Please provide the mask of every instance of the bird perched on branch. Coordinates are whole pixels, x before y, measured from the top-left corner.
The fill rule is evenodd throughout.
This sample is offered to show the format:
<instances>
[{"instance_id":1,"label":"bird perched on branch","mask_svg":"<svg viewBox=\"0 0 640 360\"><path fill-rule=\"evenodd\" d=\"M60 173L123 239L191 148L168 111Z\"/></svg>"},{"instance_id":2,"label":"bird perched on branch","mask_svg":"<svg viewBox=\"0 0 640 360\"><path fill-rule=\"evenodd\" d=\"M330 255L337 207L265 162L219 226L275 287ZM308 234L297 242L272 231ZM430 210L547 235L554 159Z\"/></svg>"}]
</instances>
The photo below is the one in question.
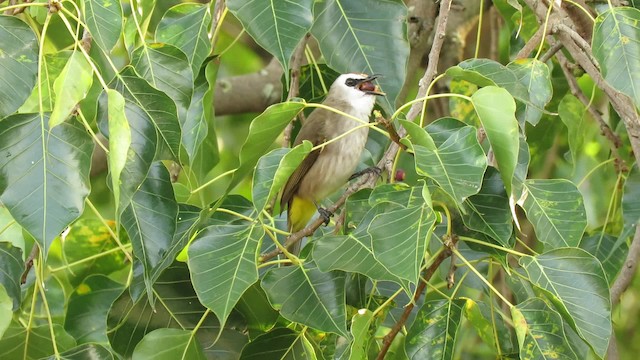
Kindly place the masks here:
<instances>
[{"instance_id":1,"label":"bird perched on branch","mask_svg":"<svg viewBox=\"0 0 640 360\"><path fill-rule=\"evenodd\" d=\"M295 147L307 139L315 146L326 143L323 147L313 151L302 162L287 181L281 199L281 209L288 208L288 226L291 234L304 228L317 209L327 222L330 214L320 206L320 202L344 185L352 174L357 165L366 142L369 128L356 120L322 108L316 108L306 119L294 142ZM350 73L341 75L333 83L323 104L350 115L367 123L374 106L376 96L385 95L373 82L379 75L371 75ZM290 251L297 253L300 245L294 245ZM344 135L335 141L331 140Z\"/></svg>"}]
</instances>

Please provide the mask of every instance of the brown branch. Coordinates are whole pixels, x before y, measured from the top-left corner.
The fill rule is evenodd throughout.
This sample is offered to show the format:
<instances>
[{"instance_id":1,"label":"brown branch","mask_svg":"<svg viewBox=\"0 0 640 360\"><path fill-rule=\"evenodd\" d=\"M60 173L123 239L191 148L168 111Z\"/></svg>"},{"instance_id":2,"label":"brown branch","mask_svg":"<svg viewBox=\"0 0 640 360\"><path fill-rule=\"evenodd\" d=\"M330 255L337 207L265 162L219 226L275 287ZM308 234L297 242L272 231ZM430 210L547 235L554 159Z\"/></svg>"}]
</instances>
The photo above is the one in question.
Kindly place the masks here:
<instances>
[{"instance_id":1,"label":"brown branch","mask_svg":"<svg viewBox=\"0 0 640 360\"><path fill-rule=\"evenodd\" d=\"M545 30L542 25L534 34L524 46L516 55L515 59L523 59L528 57L535 49L539 47L540 43L542 40Z\"/></svg>"},{"instance_id":2,"label":"brown branch","mask_svg":"<svg viewBox=\"0 0 640 360\"><path fill-rule=\"evenodd\" d=\"M556 43L552 45L550 49L544 54L541 56L540 61L544 63L545 63L559 51L563 47L562 43L558 42L556 42Z\"/></svg>"},{"instance_id":3,"label":"brown branch","mask_svg":"<svg viewBox=\"0 0 640 360\"><path fill-rule=\"evenodd\" d=\"M30 271L33 266L34 260L39 254L40 249L37 243L34 243L31 251L25 262L25 269L21 277L21 284L25 284L27 280L28 275Z\"/></svg>"},{"instance_id":4,"label":"brown branch","mask_svg":"<svg viewBox=\"0 0 640 360\"><path fill-rule=\"evenodd\" d=\"M286 100L288 101L295 97L297 97L299 92L300 72L300 68L305 48L310 35L308 32L301 41L292 56L291 67L291 71L290 88ZM295 117L286 127L283 134L283 147L289 147L290 145L291 135L293 127L293 123L296 119Z\"/></svg>"},{"instance_id":5,"label":"brown branch","mask_svg":"<svg viewBox=\"0 0 640 360\"><path fill-rule=\"evenodd\" d=\"M637 226L635 234L630 246L628 254L620 273L612 285L610 290L612 306L613 307L619 303L622 294L629 286L636 272L636 271L640 257L640 226Z\"/></svg>"},{"instance_id":6,"label":"brown branch","mask_svg":"<svg viewBox=\"0 0 640 360\"><path fill-rule=\"evenodd\" d=\"M392 329L390 331L383 339L383 345L376 359L377 360L383 360L393 341L406 322L411 313L426 287L427 283L443 262L446 259L453 253L449 247L445 246L443 250L437 255L433 262L425 271L416 289L412 300L405 307L403 313Z\"/></svg>"},{"instance_id":7,"label":"brown branch","mask_svg":"<svg viewBox=\"0 0 640 360\"><path fill-rule=\"evenodd\" d=\"M382 124L387 130L389 134L391 140L399 147L403 150L407 150L407 146L400 142L401 138L395 128L392 122L387 119L383 117L381 113L377 111L374 111L375 118L376 122Z\"/></svg>"}]
</instances>

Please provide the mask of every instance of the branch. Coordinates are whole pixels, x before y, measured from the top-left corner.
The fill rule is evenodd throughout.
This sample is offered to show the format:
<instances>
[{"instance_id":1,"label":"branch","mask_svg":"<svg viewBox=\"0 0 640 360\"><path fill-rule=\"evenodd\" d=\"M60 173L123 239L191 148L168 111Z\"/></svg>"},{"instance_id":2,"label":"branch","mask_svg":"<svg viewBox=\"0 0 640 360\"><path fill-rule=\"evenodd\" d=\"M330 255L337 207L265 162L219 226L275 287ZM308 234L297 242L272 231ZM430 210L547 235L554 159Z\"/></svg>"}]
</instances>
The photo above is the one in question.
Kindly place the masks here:
<instances>
[{"instance_id":1,"label":"branch","mask_svg":"<svg viewBox=\"0 0 640 360\"><path fill-rule=\"evenodd\" d=\"M383 360L393 341L406 322L417 302L420 298L426 287L427 283L442 263L446 259L452 254L450 247L446 246L438 255L430 266L425 270L420 282L416 289L412 300L406 305L403 313L392 329L390 331L383 339L383 345L376 359L377 360ZM455 237L452 241L456 241Z\"/></svg>"}]
</instances>

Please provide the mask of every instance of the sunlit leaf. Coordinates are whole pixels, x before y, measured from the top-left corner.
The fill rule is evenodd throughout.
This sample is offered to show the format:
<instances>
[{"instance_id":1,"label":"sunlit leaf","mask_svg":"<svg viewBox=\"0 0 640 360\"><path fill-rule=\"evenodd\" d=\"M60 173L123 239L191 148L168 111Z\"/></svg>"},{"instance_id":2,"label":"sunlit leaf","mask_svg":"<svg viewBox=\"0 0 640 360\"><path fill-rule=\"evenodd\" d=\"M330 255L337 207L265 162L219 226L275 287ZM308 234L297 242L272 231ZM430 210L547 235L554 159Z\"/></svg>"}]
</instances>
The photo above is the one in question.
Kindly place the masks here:
<instances>
[{"instance_id":1,"label":"sunlit leaf","mask_svg":"<svg viewBox=\"0 0 640 360\"><path fill-rule=\"evenodd\" d=\"M9 212L5 207L0 204L0 242L8 242L14 247L21 249L24 256L25 248L25 240L23 235L21 226L15 221Z\"/></svg>"},{"instance_id":2,"label":"sunlit leaf","mask_svg":"<svg viewBox=\"0 0 640 360\"><path fill-rule=\"evenodd\" d=\"M41 71L40 82L33 89L30 95L18 110L21 113L34 113L40 111L40 103L42 103L42 112L49 112L53 110L55 99L55 93L53 88L54 82L61 73L73 51L68 50L64 50L51 54L45 54L41 66Z\"/></svg>"},{"instance_id":3,"label":"sunlit leaf","mask_svg":"<svg viewBox=\"0 0 640 360\"><path fill-rule=\"evenodd\" d=\"M374 339L373 333L371 326L375 321L374 314L369 310L361 309L353 316L350 330L353 337L353 340L350 347L350 359L366 359L368 354L369 347Z\"/></svg>"},{"instance_id":4,"label":"sunlit leaf","mask_svg":"<svg viewBox=\"0 0 640 360\"><path fill-rule=\"evenodd\" d=\"M110 142L108 158L109 169L112 185L112 189L115 199L116 209L119 209L120 198L121 174L125 167L132 139L131 129L127 120L125 113L125 101L120 93L112 89L107 89L108 113L108 120L109 132L111 137Z\"/></svg>"},{"instance_id":5,"label":"sunlit leaf","mask_svg":"<svg viewBox=\"0 0 640 360\"><path fill-rule=\"evenodd\" d=\"M28 25L17 17L0 15L0 120L16 111L27 99L36 84L36 77L38 69L38 42L34 33Z\"/></svg>"},{"instance_id":6,"label":"sunlit leaf","mask_svg":"<svg viewBox=\"0 0 640 360\"><path fill-rule=\"evenodd\" d=\"M480 89L473 94L471 98L478 116L485 132L494 154L507 194L511 194L511 188L512 180L517 162L519 143L519 130L518 123L515 117L515 102L509 93L504 89L492 86L488 86ZM501 106L494 106L497 102Z\"/></svg>"},{"instance_id":7,"label":"sunlit leaf","mask_svg":"<svg viewBox=\"0 0 640 360\"><path fill-rule=\"evenodd\" d=\"M48 117L35 114L17 114L0 121L0 143L4 145L0 159L0 200L9 211L15 220L37 240L45 256L52 241L68 225L80 215L84 208L84 201L89 192L89 171L93 146L91 138L82 125L75 121L63 123L51 130L47 128Z\"/></svg>"},{"instance_id":8,"label":"sunlit leaf","mask_svg":"<svg viewBox=\"0 0 640 360\"><path fill-rule=\"evenodd\" d=\"M79 51L74 51L71 55L59 76L54 82L53 88L55 93L56 99L53 109L49 119L49 127L52 128L66 120L72 113L78 103L85 98L93 82L93 71L83 54Z\"/></svg>"},{"instance_id":9,"label":"sunlit leaf","mask_svg":"<svg viewBox=\"0 0 640 360\"><path fill-rule=\"evenodd\" d=\"M198 152L205 151L204 158L211 160L212 165L216 164L218 159L216 137L214 132L214 128L208 125L213 122L214 113L213 102L215 83L219 66L218 61L210 61L195 79L193 95L187 111L186 119L182 125L182 144L187 152L190 164L196 166ZM212 148L216 151L211 151L202 146L207 139L212 143ZM207 170L211 168L208 165Z\"/></svg>"},{"instance_id":10,"label":"sunlit leaf","mask_svg":"<svg viewBox=\"0 0 640 360\"><path fill-rule=\"evenodd\" d=\"M55 338L57 351L62 352L75 346L75 340L58 324L54 324L51 328L47 325L33 326L29 329L25 328L20 324L14 321L9 326L4 335L0 340L0 347L3 357L10 359L38 359L49 356L54 353L52 337L52 332Z\"/></svg>"},{"instance_id":11,"label":"sunlit leaf","mask_svg":"<svg viewBox=\"0 0 640 360\"><path fill-rule=\"evenodd\" d=\"M13 312L13 302L5 290L4 283L0 280L0 338L2 338L4 333L8 327L11 321Z\"/></svg>"},{"instance_id":12,"label":"sunlit leaf","mask_svg":"<svg viewBox=\"0 0 640 360\"><path fill-rule=\"evenodd\" d=\"M407 40L406 20L407 10L403 3L394 1L339 0L315 1L314 10L315 19L311 32L317 40L328 65L332 68L342 73L360 72L370 74L383 74L377 81L387 96L378 100L387 113L391 113L404 82L409 52L409 44Z\"/></svg>"}]
</instances>

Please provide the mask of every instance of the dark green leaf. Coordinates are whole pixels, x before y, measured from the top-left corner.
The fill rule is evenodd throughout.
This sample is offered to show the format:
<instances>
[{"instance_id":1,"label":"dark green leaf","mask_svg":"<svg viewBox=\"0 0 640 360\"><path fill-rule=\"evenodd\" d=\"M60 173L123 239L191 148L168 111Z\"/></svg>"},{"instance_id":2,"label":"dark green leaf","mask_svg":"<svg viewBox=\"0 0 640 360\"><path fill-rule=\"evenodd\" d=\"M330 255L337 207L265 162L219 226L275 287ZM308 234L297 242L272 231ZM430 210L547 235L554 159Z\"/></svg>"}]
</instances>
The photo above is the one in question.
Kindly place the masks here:
<instances>
[{"instance_id":1,"label":"dark green leaf","mask_svg":"<svg viewBox=\"0 0 640 360\"><path fill-rule=\"evenodd\" d=\"M157 329L149 333L139 342L134 351L132 357L133 360L153 359L162 360L187 359L202 360L207 359L204 355L202 347L197 339L193 338L191 332L186 330L168 328L166 329Z\"/></svg>"},{"instance_id":2,"label":"dark green leaf","mask_svg":"<svg viewBox=\"0 0 640 360\"><path fill-rule=\"evenodd\" d=\"M24 270L23 254L20 248L15 247L7 242L0 242L0 285L2 285L6 291L6 293L13 301L12 309L17 310L20 306L22 296L20 286L21 276Z\"/></svg>"},{"instance_id":3,"label":"dark green leaf","mask_svg":"<svg viewBox=\"0 0 640 360\"><path fill-rule=\"evenodd\" d=\"M579 243L587 224L585 210L582 196L574 184L566 180L560 179L538 179L534 180L525 180L523 193L518 203L525 210L528 218L534 227L538 240L544 243L546 249L550 249L562 247L576 247Z\"/></svg>"},{"instance_id":4,"label":"dark green leaf","mask_svg":"<svg viewBox=\"0 0 640 360\"><path fill-rule=\"evenodd\" d=\"M462 314L462 310L465 304L465 299L456 299L452 300L443 300L427 301L420 310L413 324L409 330L407 336L405 348L410 359L420 360L433 359L452 359L457 332L460 325Z\"/></svg>"},{"instance_id":5,"label":"dark green leaf","mask_svg":"<svg viewBox=\"0 0 640 360\"><path fill-rule=\"evenodd\" d=\"M519 261L531 283L537 288L549 299L556 309L578 334L583 339L588 343L596 354L602 358L606 352L611 334L611 305L608 285L604 271L599 261L584 250L576 248L564 248L550 251L535 257L523 257Z\"/></svg>"},{"instance_id":6,"label":"dark green leaf","mask_svg":"<svg viewBox=\"0 0 640 360\"><path fill-rule=\"evenodd\" d=\"M255 340L251 342L244 348L240 357L241 360L250 360L273 359L285 360L304 359L315 359L315 355L313 350L304 337L298 334L292 330L287 328L278 328L268 333L258 336Z\"/></svg>"},{"instance_id":7,"label":"dark green leaf","mask_svg":"<svg viewBox=\"0 0 640 360\"><path fill-rule=\"evenodd\" d=\"M311 262L306 262L303 266L299 265L273 269L269 270L263 278L261 283L273 307L278 310L285 319L306 325L322 331L331 332L344 336L349 336L346 327L345 296L344 284L345 280L344 272L334 271L326 273L322 272Z\"/></svg>"},{"instance_id":8,"label":"dark green leaf","mask_svg":"<svg viewBox=\"0 0 640 360\"><path fill-rule=\"evenodd\" d=\"M194 77L188 60L185 54L176 47L168 44L152 44L141 46L133 52L131 64L139 75L148 81L152 86L168 95L174 102L177 108L178 117L182 125L186 121L187 111L190 105L194 89L193 79Z\"/></svg>"},{"instance_id":9,"label":"dark green leaf","mask_svg":"<svg viewBox=\"0 0 640 360\"><path fill-rule=\"evenodd\" d=\"M595 234L590 236L585 236L580 243L580 247L594 256L600 261L607 276L608 282L611 285L624 263L628 250L628 246L625 238L617 238L608 234Z\"/></svg>"},{"instance_id":10,"label":"dark green leaf","mask_svg":"<svg viewBox=\"0 0 640 360\"><path fill-rule=\"evenodd\" d=\"M233 316L228 320L229 325L222 333L218 342L214 346L213 342L220 331L220 327L214 316L210 314L203 319L206 309L199 302L189 279L189 272L185 263L174 263L174 265L166 269L154 285L154 293L158 300L154 311L145 295L135 302L126 290L113 305L109 313L108 324L108 334L110 342L115 351L126 357L130 357L135 347L146 334L156 329L165 328L173 328L191 330L202 320L195 336L205 349L205 353L208 357L223 360L237 359L246 341L246 336L236 329L240 329L244 326Z\"/></svg>"},{"instance_id":11,"label":"dark green leaf","mask_svg":"<svg viewBox=\"0 0 640 360\"><path fill-rule=\"evenodd\" d=\"M168 172L162 163L156 161L152 166L146 179L142 184L140 188L134 195L128 207L123 210L122 217L122 226L126 229L132 244L134 255L143 263L145 284L150 299L152 295L152 287L154 280L150 275L163 261L166 256L171 245L176 228L176 222L178 210Z\"/></svg>"},{"instance_id":12,"label":"dark green leaf","mask_svg":"<svg viewBox=\"0 0 640 360\"><path fill-rule=\"evenodd\" d=\"M214 312L223 326L232 310L244 292L254 283L258 280L257 259L257 250L259 242L264 235L264 229L258 224L245 221L242 225L211 226L202 230L188 248L189 266L194 287L202 304Z\"/></svg>"},{"instance_id":13,"label":"dark green leaf","mask_svg":"<svg viewBox=\"0 0 640 360\"><path fill-rule=\"evenodd\" d=\"M125 288L120 284L103 275L90 275L77 287L69 299L67 312L64 326L68 333L74 337L78 344L89 343L94 343L107 344L108 340L106 332L107 328L107 315L112 304Z\"/></svg>"},{"instance_id":14,"label":"dark green leaf","mask_svg":"<svg viewBox=\"0 0 640 360\"><path fill-rule=\"evenodd\" d=\"M94 41L104 50L108 53L114 47L120 37L122 30L122 10L120 4L120 0L109 1L87 0L83 0L84 6L85 20Z\"/></svg>"},{"instance_id":15,"label":"dark green leaf","mask_svg":"<svg viewBox=\"0 0 640 360\"><path fill-rule=\"evenodd\" d=\"M622 208L625 224L631 225L636 224L640 221L640 201L637 200L640 199L640 172L637 164L635 164L629 173L624 186L622 201Z\"/></svg>"},{"instance_id":16,"label":"dark green leaf","mask_svg":"<svg viewBox=\"0 0 640 360\"><path fill-rule=\"evenodd\" d=\"M84 344L64 352L60 354L60 360L116 360L120 358L113 353L111 349L99 344ZM49 360L58 360L55 356L51 356L46 359Z\"/></svg>"},{"instance_id":17,"label":"dark green leaf","mask_svg":"<svg viewBox=\"0 0 640 360\"><path fill-rule=\"evenodd\" d=\"M593 54L600 66L606 81L614 88L630 96L637 106L640 107L640 62L638 58L640 47L640 10L628 7L621 7L610 9L599 15L595 21L592 43Z\"/></svg>"},{"instance_id":18,"label":"dark green leaf","mask_svg":"<svg viewBox=\"0 0 640 360\"><path fill-rule=\"evenodd\" d=\"M28 25L17 17L0 15L0 119L15 112L28 98L36 84L36 77L38 69L38 41L34 33Z\"/></svg>"},{"instance_id":19,"label":"dark green leaf","mask_svg":"<svg viewBox=\"0 0 640 360\"><path fill-rule=\"evenodd\" d=\"M208 31L211 21L211 16L208 4L183 3L172 7L165 13L159 23L155 34L157 42L167 43L175 46L185 53L191 65L193 74L198 74L201 65L209 54L211 45L208 35Z\"/></svg>"},{"instance_id":20,"label":"dark green leaf","mask_svg":"<svg viewBox=\"0 0 640 360\"><path fill-rule=\"evenodd\" d=\"M378 100L387 113L392 113L406 74L406 68L409 52L409 44L407 40L406 20L407 10L403 3L394 1L340 0L315 1L314 10L315 19L311 32L317 40L328 65L332 68L342 73L361 72L369 74L383 74L377 81L387 96Z\"/></svg>"},{"instance_id":21,"label":"dark green leaf","mask_svg":"<svg viewBox=\"0 0 640 360\"><path fill-rule=\"evenodd\" d=\"M264 291L260 286L258 282L256 282L245 291L235 308L244 318L250 331L255 330L261 333L266 332L272 329L278 320L279 314L271 306Z\"/></svg>"},{"instance_id":22,"label":"dark green leaf","mask_svg":"<svg viewBox=\"0 0 640 360\"><path fill-rule=\"evenodd\" d=\"M207 170L211 168L216 164L218 159L216 137L214 133L214 128L208 125L213 122L214 113L213 101L215 82L219 65L218 61L210 61L197 77L194 84L195 88L189 106L186 119L182 125L182 143L188 154L190 164L198 163L196 155L200 151L206 151L205 158L212 159L211 165ZM210 139L213 143L215 151L209 151L201 146L206 139Z\"/></svg>"},{"instance_id":23,"label":"dark green leaf","mask_svg":"<svg viewBox=\"0 0 640 360\"><path fill-rule=\"evenodd\" d=\"M3 358L10 359L38 359L49 356L54 353L52 334L54 335L58 351L62 352L75 346L75 340L58 324L53 324L52 329L48 325L34 326L28 329L16 322L12 322L2 338L0 340L0 348Z\"/></svg>"},{"instance_id":24,"label":"dark green leaf","mask_svg":"<svg viewBox=\"0 0 640 360\"><path fill-rule=\"evenodd\" d=\"M228 0L227 4L228 8L240 21L247 32L255 39L257 43L274 56L283 67L285 76L288 84L291 57L298 44L310 29L313 21L312 6L314 0L290 1L275 1L267 2L256 0Z\"/></svg>"},{"instance_id":25,"label":"dark green leaf","mask_svg":"<svg viewBox=\"0 0 640 360\"><path fill-rule=\"evenodd\" d=\"M509 201L500 175L494 168L490 167L486 171L480 192L478 194L470 196L463 204L463 208L467 210L467 216L461 216L467 228L484 233L504 247L511 247L510 241L513 230L512 217L509 206Z\"/></svg>"},{"instance_id":26,"label":"dark green leaf","mask_svg":"<svg viewBox=\"0 0 640 360\"><path fill-rule=\"evenodd\" d=\"M52 241L61 231L81 214L84 208L84 201L89 192L89 172L93 143L90 136L77 121L66 122L49 131L46 125L49 117L36 114L17 114L0 121L0 143L4 145L0 153L0 200L7 208L15 220L33 236L39 244L45 256Z\"/></svg>"}]
</instances>

